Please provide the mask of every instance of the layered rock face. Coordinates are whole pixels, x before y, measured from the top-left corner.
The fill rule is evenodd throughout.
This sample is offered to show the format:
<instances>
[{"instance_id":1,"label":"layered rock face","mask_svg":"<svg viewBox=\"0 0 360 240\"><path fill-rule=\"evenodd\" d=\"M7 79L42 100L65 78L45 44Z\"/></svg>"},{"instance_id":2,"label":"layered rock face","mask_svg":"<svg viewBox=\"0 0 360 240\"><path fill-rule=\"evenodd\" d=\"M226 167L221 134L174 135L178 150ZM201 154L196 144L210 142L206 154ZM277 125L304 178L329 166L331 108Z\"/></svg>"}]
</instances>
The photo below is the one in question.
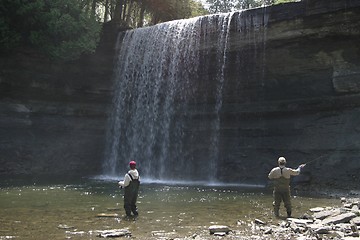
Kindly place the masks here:
<instances>
[{"instance_id":1,"label":"layered rock face","mask_svg":"<svg viewBox=\"0 0 360 240\"><path fill-rule=\"evenodd\" d=\"M22 49L10 56L0 56L0 134L1 138L0 147L0 175L35 176L48 176L53 177L80 176L96 174L100 171L103 159L104 137L108 106L111 101L111 77L113 65L113 55L116 37L115 29L107 25L104 29L102 41L95 55L85 56L79 61L64 63L59 63L51 61L30 50Z\"/></svg>"},{"instance_id":2,"label":"layered rock face","mask_svg":"<svg viewBox=\"0 0 360 240\"><path fill-rule=\"evenodd\" d=\"M257 29L244 35L241 31L230 38L229 49L231 59L227 71L229 82L224 84L223 129L221 136L222 148L220 152L224 153L219 175L228 177L229 172L235 171L240 179L250 179L267 172L280 156L286 156L289 165L294 167L303 162L309 162L302 175L297 181L308 180L314 183L325 183L331 185L347 185L343 182L359 181L358 171L360 166L357 157L359 153L359 127L358 123L359 113L360 49L357 43L360 39L359 30L359 4L352 1L304 1L298 3L277 6L266 9L259 9L246 14L264 16L264 28ZM229 149L237 149L234 155Z\"/></svg>"},{"instance_id":3,"label":"layered rock face","mask_svg":"<svg viewBox=\"0 0 360 240\"><path fill-rule=\"evenodd\" d=\"M1 117L0 174L100 174L104 157L113 159L106 164L106 170L113 174L120 173L112 170L124 167L129 158L136 158L143 172L155 178L170 178L177 175L182 179L189 179L245 183L264 183L268 173L276 163L278 156L286 156L289 166L295 167L304 162L310 162L298 180L313 184L345 187L359 181L359 156L360 76L360 3L356 1L306 1L263 8L228 15L224 38L219 38L220 18L197 22L201 28L199 42L194 41L192 58L199 60L193 63L199 70L193 71L189 68L183 68L171 79L182 79L181 85L166 85L153 79L148 79L148 83L155 82L159 85L144 84L142 89L153 89L152 93L137 89L128 96L122 108L126 107L126 112L111 107L112 94L113 50L115 44L109 40L108 47L83 61L67 65L60 65L23 55L2 58L0 113ZM140 120L118 127L113 124L108 127L113 136L105 140L108 116L117 119L114 110L126 117L123 122L133 118L140 105L145 107L140 111L163 112L161 122L157 117L141 118L142 112L137 113ZM138 63L141 69L125 76L145 75L153 71L150 66ZM170 65L169 72L176 72L181 65ZM174 49L171 56L184 56ZM215 24L205 31L203 24ZM223 46L222 51L215 50L219 44ZM160 64L171 62L170 56ZM153 121L156 127L145 127ZM116 88L123 86L115 79ZM125 72L124 68L118 67L118 72ZM150 94L157 96L151 101ZM131 48L125 44L122 49ZM182 64L188 59L181 58ZM120 139L124 144L117 145ZM199 34L192 31L191 36ZM133 90L139 85L134 83Z\"/></svg>"},{"instance_id":4,"label":"layered rock face","mask_svg":"<svg viewBox=\"0 0 360 240\"><path fill-rule=\"evenodd\" d=\"M248 14L269 16L263 20L266 27L244 35L240 32L230 39L229 49L231 58L227 73L229 82L224 85L223 128L221 135L222 148L220 152L224 153L219 175L224 176L233 171L237 172L240 179L250 179L268 171L275 164L278 156L285 156L288 160L288 164L294 167L303 162L310 162L297 181L308 180L315 184L341 185L346 187L346 183L359 182L359 166L358 156L359 152L359 94L360 72L359 23L360 11L359 4L352 1L304 1L288 5L282 5L267 9L259 9ZM229 149L237 149L234 155ZM254 33L255 38L247 37Z\"/></svg>"}]
</instances>

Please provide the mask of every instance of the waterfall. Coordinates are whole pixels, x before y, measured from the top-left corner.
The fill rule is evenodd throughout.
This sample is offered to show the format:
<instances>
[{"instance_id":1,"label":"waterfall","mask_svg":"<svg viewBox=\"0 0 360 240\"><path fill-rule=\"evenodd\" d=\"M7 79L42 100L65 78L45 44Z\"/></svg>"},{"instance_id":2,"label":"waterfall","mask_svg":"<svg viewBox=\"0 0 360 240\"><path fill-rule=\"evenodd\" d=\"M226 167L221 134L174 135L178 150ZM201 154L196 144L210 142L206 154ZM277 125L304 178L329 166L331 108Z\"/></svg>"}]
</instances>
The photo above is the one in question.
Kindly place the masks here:
<instances>
[{"instance_id":1,"label":"waterfall","mask_svg":"<svg viewBox=\"0 0 360 240\"><path fill-rule=\"evenodd\" d=\"M216 53L217 63L216 65L218 70L216 75L217 81L217 85L215 99L214 110L215 116L211 133L211 148L209 149L210 153L209 165L208 180L213 182L216 181L216 177L215 173L217 168L217 163L219 156L219 151L220 119L220 112L222 108L223 96L223 89L225 78L226 55L228 44L228 40L230 33L230 25L232 17L234 13L228 13L216 17L217 24L213 24L212 21L213 19L210 18L210 24L217 27L215 28L220 32L217 42Z\"/></svg>"},{"instance_id":2,"label":"waterfall","mask_svg":"<svg viewBox=\"0 0 360 240\"><path fill-rule=\"evenodd\" d=\"M137 161L143 177L151 179L170 180L191 180L216 181L219 156L220 135L224 85L226 80L227 53L229 45L229 39L232 31L239 32L244 21L241 12L206 16L189 19L168 22L149 27L127 31L119 36L116 55L116 63L114 71L114 89L113 106L107 129L107 139L104 164L103 168L104 174L113 177L121 175L127 170L127 163L132 159ZM209 116L205 123L198 119L199 112ZM215 72L213 80L207 77L210 72ZM215 56L210 59L208 55Z\"/></svg>"}]
</instances>

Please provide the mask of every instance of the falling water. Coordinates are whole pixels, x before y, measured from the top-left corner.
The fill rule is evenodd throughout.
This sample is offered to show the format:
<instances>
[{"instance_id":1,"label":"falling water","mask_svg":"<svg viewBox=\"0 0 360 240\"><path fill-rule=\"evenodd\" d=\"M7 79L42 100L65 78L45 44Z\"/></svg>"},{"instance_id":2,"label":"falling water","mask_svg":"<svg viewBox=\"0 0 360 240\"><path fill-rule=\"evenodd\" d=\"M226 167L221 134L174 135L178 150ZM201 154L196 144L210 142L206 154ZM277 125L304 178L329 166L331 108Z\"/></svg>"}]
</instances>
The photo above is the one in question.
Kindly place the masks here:
<instances>
[{"instance_id":1,"label":"falling water","mask_svg":"<svg viewBox=\"0 0 360 240\"><path fill-rule=\"evenodd\" d=\"M110 121L110 128L108 134L108 149L106 158L105 171L111 175L115 175L126 166L120 162L126 162L130 159L136 159L140 161L145 176L156 178L169 178L172 174L166 171L175 159L181 159L182 153L182 122L177 120L177 116L184 106L186 108L186 99L191 89L190 79L196 74L198 60L199 37L201 18L160 24L150 28L144 28L126 32L122 42L119 46L117 67L115 71L115 81L114 108ZM185 165L184 160L176 162L181 166Z\"/></svg>"},{"instance_id":2,"label":"falling water","mask_svg":"<svg viewBox=\"0 0 360 240\"><path fill-rule=\"evenodd\" d=\"M216 98L214 109L215 115L215 119L213 123L211 138L211 146L210 150L211 152L211 156L209 160L209 169L212 170L208 172L208 180L213 182L216 181L214 172L216 172L215 169L217 169L217 161L219 157L219 149L220 121L220 112L222 107L223 97L223 88L225 79L225 75L226 55L228 44L228 40L230 33L230 25L232 17L234 13L228 13L217 17L218 24L213 24L220 32L219 37L217 43L217 52L216 56L218 60L217 65L218 70L216 76L218 81L217 86L215 100ZM212 21L209 22L212 23Z\"/></svg>"},{"instance_id":3,"label":"falling water","mask_svg":"<svg viewBox=\"0 0 360 240\"><path fill-rule=\"evenodd\" d=\"M104 174L110 176L117 176L124 173L127 168L127 162L131 159L137 160L143 176L150 179L173 180L191 180L216 181L217 165L220 153L219 148L221 121L221 114L223 103L223 91L226 80L227 53L233 21L236 26L233 30L237 32L243 21L239 12L217 15L212 15L184 20L172 21L145 28L128 31L119 37L117 48L117 61L114 73L115 84L114 89L113 108L108 125L107 139L104 168ZM208 136L207 151L201 150L201 154L207 161L199 164L190 149L192 144L198 139L199 131L193 131L194 124L191 120L195 106L201 105L198 99L214 99L212 107L206 106L203 110L211 113L210 124L205 130ZM208 85L205 72L215 71L215 90L204 91L196 79L202 79L204 85ZM210 51L214 53L215 61L206 57ZM215 35L217 40L212 39Z\"/></svg>"}]
</instances>

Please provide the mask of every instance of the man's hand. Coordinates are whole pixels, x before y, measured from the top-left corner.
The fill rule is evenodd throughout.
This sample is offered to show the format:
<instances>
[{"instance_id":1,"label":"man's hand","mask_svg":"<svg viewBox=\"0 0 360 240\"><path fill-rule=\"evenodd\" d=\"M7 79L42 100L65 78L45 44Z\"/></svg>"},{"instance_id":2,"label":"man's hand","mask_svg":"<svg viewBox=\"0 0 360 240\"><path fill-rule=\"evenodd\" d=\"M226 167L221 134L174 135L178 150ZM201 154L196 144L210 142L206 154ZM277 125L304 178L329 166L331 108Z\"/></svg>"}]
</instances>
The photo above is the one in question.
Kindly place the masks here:
<instances>
[{"instance_id":1,"label":"man's hand","mask_svg":"<svg viewBox=\"0 0 360 240\"><path fill-rule=\"evenodd\" d=\"M307 164L302 164L298 167L300 168L304 168L306 165Z\"/></svg>"}]
</instances>

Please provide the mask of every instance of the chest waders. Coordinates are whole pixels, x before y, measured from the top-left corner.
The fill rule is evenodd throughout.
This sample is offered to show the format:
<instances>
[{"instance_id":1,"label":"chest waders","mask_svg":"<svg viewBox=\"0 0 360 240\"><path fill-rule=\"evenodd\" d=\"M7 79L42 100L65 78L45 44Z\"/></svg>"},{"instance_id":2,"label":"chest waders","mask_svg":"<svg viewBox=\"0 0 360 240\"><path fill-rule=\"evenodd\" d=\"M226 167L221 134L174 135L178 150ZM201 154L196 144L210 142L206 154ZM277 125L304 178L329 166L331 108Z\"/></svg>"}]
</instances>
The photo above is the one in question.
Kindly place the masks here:
<instances>
[{"instance_id":1,"label":"chest waders","mask_svg":"<svg viewBox=\"0 0 360 240\"><path fill-rule=\"evenodd\" d=\"M286 177L281 176L280 178L274 179L274 192L273 190L274 202L273 204L274 208L274 212L275 216L279 217L279 212L281 201L283 201L287 212L287 216L291 218L291 207L290 186L290 179L284 178ZM283 169L279 168L281 169L281 175Z\"/></svg>"},{"instance_id":2,"label":"chest waders","mask_svg":"<svg viewBox=\"0 0 360 240\"><path fill-rule=\"evenodd\" d=\"M127 216L131 216L131 211L136 217L138 214L137 207L136 205L139 187L140 183L139 179L134 179L132 175L130 174L128 174L131 179L131 180L128 186L125 187L124 192L124 208Z\"/></svg>"}]
</instances>

